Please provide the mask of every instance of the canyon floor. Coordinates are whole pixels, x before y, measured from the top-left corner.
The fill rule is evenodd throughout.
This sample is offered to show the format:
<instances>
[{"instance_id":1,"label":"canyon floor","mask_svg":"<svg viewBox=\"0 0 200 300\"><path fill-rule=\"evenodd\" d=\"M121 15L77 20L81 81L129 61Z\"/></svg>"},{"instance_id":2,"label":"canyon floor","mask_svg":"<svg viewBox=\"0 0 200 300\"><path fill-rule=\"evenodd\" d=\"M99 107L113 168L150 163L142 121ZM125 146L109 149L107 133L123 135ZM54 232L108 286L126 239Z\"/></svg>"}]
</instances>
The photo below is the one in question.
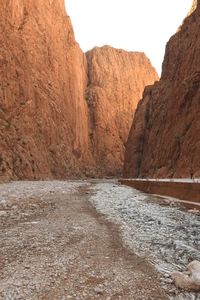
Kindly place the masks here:
<instances>
[{"instance_id":1,"label":"canyon floor","mask_svg":"<svg viewBox=\"0 0 200 300\"><path fill-rule=\"evenodd\" d=\"M57 299L61 300L70 299L98 299L113 300L118 299L127 300L131 299L142 300L187 299L200 300L200 295L192 293L183 293L175 288L169 274L173 270L181 270L193 259L200 259L200 242L199 238L200 216L172 203L167 205L160 202L159 198L141 193L129 187L121 186L114 180L92 180L88 181L71 181L15 182L0 184L0 299Z\"/></svg>"}]
</instances>

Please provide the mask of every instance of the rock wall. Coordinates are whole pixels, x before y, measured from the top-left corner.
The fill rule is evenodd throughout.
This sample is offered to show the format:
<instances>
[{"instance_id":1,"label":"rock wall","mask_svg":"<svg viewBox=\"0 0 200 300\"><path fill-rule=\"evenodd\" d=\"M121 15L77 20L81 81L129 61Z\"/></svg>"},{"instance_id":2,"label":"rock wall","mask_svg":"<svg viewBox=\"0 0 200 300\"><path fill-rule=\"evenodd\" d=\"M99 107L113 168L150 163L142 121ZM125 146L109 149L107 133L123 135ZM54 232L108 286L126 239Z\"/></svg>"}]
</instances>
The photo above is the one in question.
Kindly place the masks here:
<instances>
[{"instance_id":1,"label":"rock wall","mask_svg":"<svg viewBox=\"0 0 200 300\"><path fill-rule=\"evenodd\" d=\"M142 100L138 106L129 136L126 148L124 171L124 177L200 177L200 142L199 138L200 122L200 57L199 53L200 45L200 2L195 1L196 9L186 18L176 34L170 39L166 47L166 51L163 66L162 75L160 81L145 89Z\"/></svg>"},{"instance_id":2,"label":"rock wall","mask_svg":"<svg viewBox=\"0 0 200 300\"><path fill-rule=\"evenodd\" d=\"M119 182L122 184L132 187L141 191L147 193L155 195L159 195L168 196L172 198L170 199L164 199L168 202L169 201L177 201L181 203L185 206L191 208L195 208L199 210L200 210L200 201L199 197L200 189L200 184L196 182L175 182L165 181L163 178L162 181L155 180L133 179L121 179ZM157 198L160 200L163 198ZM181 200L185 200L186 201L181 201Z\"/></svg>"},{"instance_id":3,"label":"rock wall","mask_svg":"<svg viewBox=\"0 0 200 300\"><path fill-rule=\"evenodd\" d=\"M84 92L87 82L87 65L85 57L75 40L70 20L65 11L64 0L48 1L34 0L0 0L0 126L0 173L1 177L37 179L52 177L57 178L78 175L85 170L85 165L91 162L91 156L89 152L87 104L84 97Z\"/></svg>"},{"instance_id":4,"label":"rock wall","mask_svg":"<svg viewBox=\"0 0 200 300\"><path fill-rule=\"evenodd\" d=\"M99 48L97 47L90 51L86 54L88 63L88 84L85 95L89 107L90 123L90 135L92 146L92 150L97 168L97 172L103 176L108 175L117 175L122 174L125 146L135 110L140 99L145 86L154 83L158 78L157 73L144 53L134 52L129 52L107 46Z\"/></svg>"},{"instance_id":5,"label":"rock wall","mask_svg":"<svg viewBox=\"0 0 200 300\"><path fill-rule=\"evenodd\" d=\"M157 79L157 74L143 53L131 53L106 47L90 51L87 55L83 54L75 40L72 26L69 18L66 14L63 0L8 0L10 1L0 0L0 144L0 179L32 179L61 178L87 176L96 176L115 175L122 172L122 163L124 156L124 147L131 124L134 111L145 85L152 83Z\"/></svg>"}]
</instances>

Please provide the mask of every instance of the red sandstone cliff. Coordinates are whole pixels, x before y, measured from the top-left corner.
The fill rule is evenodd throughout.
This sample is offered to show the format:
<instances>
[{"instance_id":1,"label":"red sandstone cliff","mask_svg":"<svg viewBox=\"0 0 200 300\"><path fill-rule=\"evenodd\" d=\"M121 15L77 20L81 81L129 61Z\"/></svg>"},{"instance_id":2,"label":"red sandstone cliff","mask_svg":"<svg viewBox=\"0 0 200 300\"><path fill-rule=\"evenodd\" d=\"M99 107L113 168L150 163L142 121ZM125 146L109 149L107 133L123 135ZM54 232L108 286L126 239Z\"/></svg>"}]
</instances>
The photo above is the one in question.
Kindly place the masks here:
<instances>
[{"instance_id":1,"label":"red sandstone cliff","mask_svg":"<svg viewBox=\"0 0 200 300\"><path fill-rule=\"evenodd\" d=\"M198 1L196 8L184 21L178 32L170 39L166 47L166 51L163 66L162 75L160 81L152 86L146 88L142 99L138 106L130 133L126 148L124 171L124 177L181 177L200 176L200 142L199 138L200 124L200 57L199 53L200 45L200 2Z\"/></svg>"},{"instance_id":2,"label":"red sandstone cliff","mask_svg":"<svg viewBox=\"0 0 200 300\"><path fill-rule=\"evenodd\" d=\"M121 174L123 166L125 146L135 110L139 100L140 100L145 86L154 83L158 78L157 73L144 53L134 52L128 52L107 46L99 48L95 48L87 53L88 69L88 86L85 92L85 96L88 103L90 116L90 135L92 146L92 150L95 160L97 168L97 172L102 175L114 175Z\"/></svg>"},{"instance_id":3,"label":"red sandstone cliff","mask_svg":"<svg viewBox=\"0 0 200 300\"><path fill-rule=\"evenodd\" d=\"M93 175L115 175L121 171L124 154L124 144L127 138L135 108L140 98L145 85L152 83L157 79L157 74L144 54L138 53L130 53L108 47L97 48L89 52L86 58L75 41L72 27L64 7L64 0L46 1L33 0L9 1L0 0L0 144L0 178L24 179L65 178L70 176Z\"/></svg>"},{"instance_id":4,"label":"red sandstone cliff","mask_svg":"<svg viewBox=\"0 0 200 300\"><path fill-rule=\"evenodd\" d=\"M66 177L84 172L85 167L90 158L89 152L87 103L84 98L84 92L87 80L86 75L86 61L84 55L75 41L73 31L69 17L65 14L64 0L49 1L33 0L10 1L0 0L0 124L0 176L15 178L29 178Z\"/></svg>"}]
</instances>

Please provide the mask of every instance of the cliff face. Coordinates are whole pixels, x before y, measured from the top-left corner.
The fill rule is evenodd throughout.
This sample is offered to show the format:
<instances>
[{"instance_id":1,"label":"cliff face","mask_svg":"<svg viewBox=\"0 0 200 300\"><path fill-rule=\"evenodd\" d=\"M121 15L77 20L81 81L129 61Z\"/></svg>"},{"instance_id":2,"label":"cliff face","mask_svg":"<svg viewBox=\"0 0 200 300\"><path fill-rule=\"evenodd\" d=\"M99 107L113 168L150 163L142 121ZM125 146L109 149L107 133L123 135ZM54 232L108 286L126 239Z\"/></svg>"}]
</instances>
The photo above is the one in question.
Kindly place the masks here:
<instances>
[{"instance_id":1,"label":"cliff face","mask_svg":"<svg viewBox=\"0 0 200 300\"><path fill-rule=\"evenodd\" d=\"M123 166L125 146L135 110L140 99L145 86L154 82L158 79L158 75L148 59L143 53L133 52L128 52L107 46L99 48L95 48L86 54L88 63L88 85L85 93L85 97L88 103L90 120L90 134L92 149L97 168L97 172L102 175L114 175L121 174Z\"/></svg>"},{"instance_id":2,"label":"cliff face","mask_svg":"<svg viewBox=\"0 0 200 300\"><path fill-rule=\"evenodd\" d=\"M84 92L87 80L86 73L86 58L75 41L72 27L69 18L65 13L64 0L49 1L29 0L0 0L0 92L0 175L4 177L17 178L26 178L31 179L35 178L64 177L74 175L84 171L85 166L91 158L89 153L87 104L84 98Z\"/></svg>"},{"instance_id":3,"label":"cliff face","mask_svg":"<svg viewBox=\"0 0 200 300\"><path fill-rule=\"evenodd\" d=\"M65 11L64 0L47 1L31 0L0 0L0 141L0 178L27 179L62 178L85 175L89 176L115 175L122 170L122 163L124 156L124 147L131 124L134 111L145 85L152 83L157 79L157 74L144 54L138 53L130 53L120 50L116 50L109 47L97 48L87 53L87 60L75 40L70 20Z\"/></svg>"},{"instance_id":4,"label":"cliff face","mask_svg":"<svg viewBox=\"0 0 200 300\"><path fill-rule=\"evenodd\" d=\"M200 163L199 159L200 151L200 142L199 138L200 122L200 104L199 100L200 90L200 57L199 53L200 45L200 2L195 1L196 9L184 21L178 32L170 39L166 47L166 51L163 66L162 75L160 81L152 86L145 89L143 97L137 109L126 147L124 174L125 177L183 177L200 176Z\"/></svg>"}]
</instances>

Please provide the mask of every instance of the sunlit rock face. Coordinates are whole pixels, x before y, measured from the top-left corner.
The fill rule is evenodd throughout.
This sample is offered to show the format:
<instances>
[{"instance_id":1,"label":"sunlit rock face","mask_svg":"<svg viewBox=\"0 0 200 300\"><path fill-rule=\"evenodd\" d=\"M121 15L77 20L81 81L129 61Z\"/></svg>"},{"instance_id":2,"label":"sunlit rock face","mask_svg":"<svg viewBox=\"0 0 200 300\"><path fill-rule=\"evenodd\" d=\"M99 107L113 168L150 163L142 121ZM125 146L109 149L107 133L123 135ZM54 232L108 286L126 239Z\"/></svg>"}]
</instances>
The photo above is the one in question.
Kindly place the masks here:
<instances>
[{"instance_id":1,"label":"sunlit rock face","mask_svg":"<svg viewBox=\"0 0 200 300\"><path fill-rule=\"evenodd\" d=\"M64 9L64 1L18 0L0 1L0 86L0 173L1 177L18 178L54 178L78 175L84 172L86 163L91 162L91 157L89 153L87 104L84 97L84 92L87 82L85 56L75 41L71 22Z\"/></svg>"},{"instance_id":2,"label":"sunlit rock face","mask_svg":"<svg viewBox=\"0 0 200 300\"><path fill-rule=\"evenodd\" d=\"M33 0L0 0L0 135L0 178L23 179L64 178L70 177L116 175L122 171L122 163L124 155L124 147L137 103L141 97L145 85L152 83L157 79L157 74L143 53L131 53L106 47L99 49L95 49L87 54L83 54L75 40L72 26L69 18L66 14L63 0Z\"/></svg>"},{"instance_id":3,"label":"sunlit rock face","mask_svg":"<svg viewBox=\"0 0 200 300\"><path fill-rule=\"evenodd\" d=\"M88 86L85 93L89 107L90 125L90 134L92 149L99 174L104 175L118 175L122 173L124 157L125 146L135 110L140 99L145 86L154 83L158 78L157 73L144 53L134 52L129 52L106 46L99 48L95 48L87 53L88 69Z\"/></svg>"},{"instance_id":4,"label":"sunlit rock face","mask_svg":"<svg viewBox=\"0 0 200 300\"><path fill-rule=\"evenodd\" d=\"M198 5L198 0L193 0L191 8L188 14L188 16L192 14L196 9Z\"/></svg>"},{"instance_id":5,"label":"sunlit rock face","mask_svg":"<svg viewBox=\"0 0 200 300\"><path fill-rule=\"evenodd\" d=\"M162 75L160 81L152 86L145 89L142 101L139 103L132 126L126 148L124 171L124 177L187 177L200 176L200 143L199 139L200 123L200 105L199 101L200 89L200 57L199 53L200 45L200 2L198 1L195 11L185 19L180 29L169 41L166 47L166 51L163 66Z\"/></svg>"}]
</instances>

